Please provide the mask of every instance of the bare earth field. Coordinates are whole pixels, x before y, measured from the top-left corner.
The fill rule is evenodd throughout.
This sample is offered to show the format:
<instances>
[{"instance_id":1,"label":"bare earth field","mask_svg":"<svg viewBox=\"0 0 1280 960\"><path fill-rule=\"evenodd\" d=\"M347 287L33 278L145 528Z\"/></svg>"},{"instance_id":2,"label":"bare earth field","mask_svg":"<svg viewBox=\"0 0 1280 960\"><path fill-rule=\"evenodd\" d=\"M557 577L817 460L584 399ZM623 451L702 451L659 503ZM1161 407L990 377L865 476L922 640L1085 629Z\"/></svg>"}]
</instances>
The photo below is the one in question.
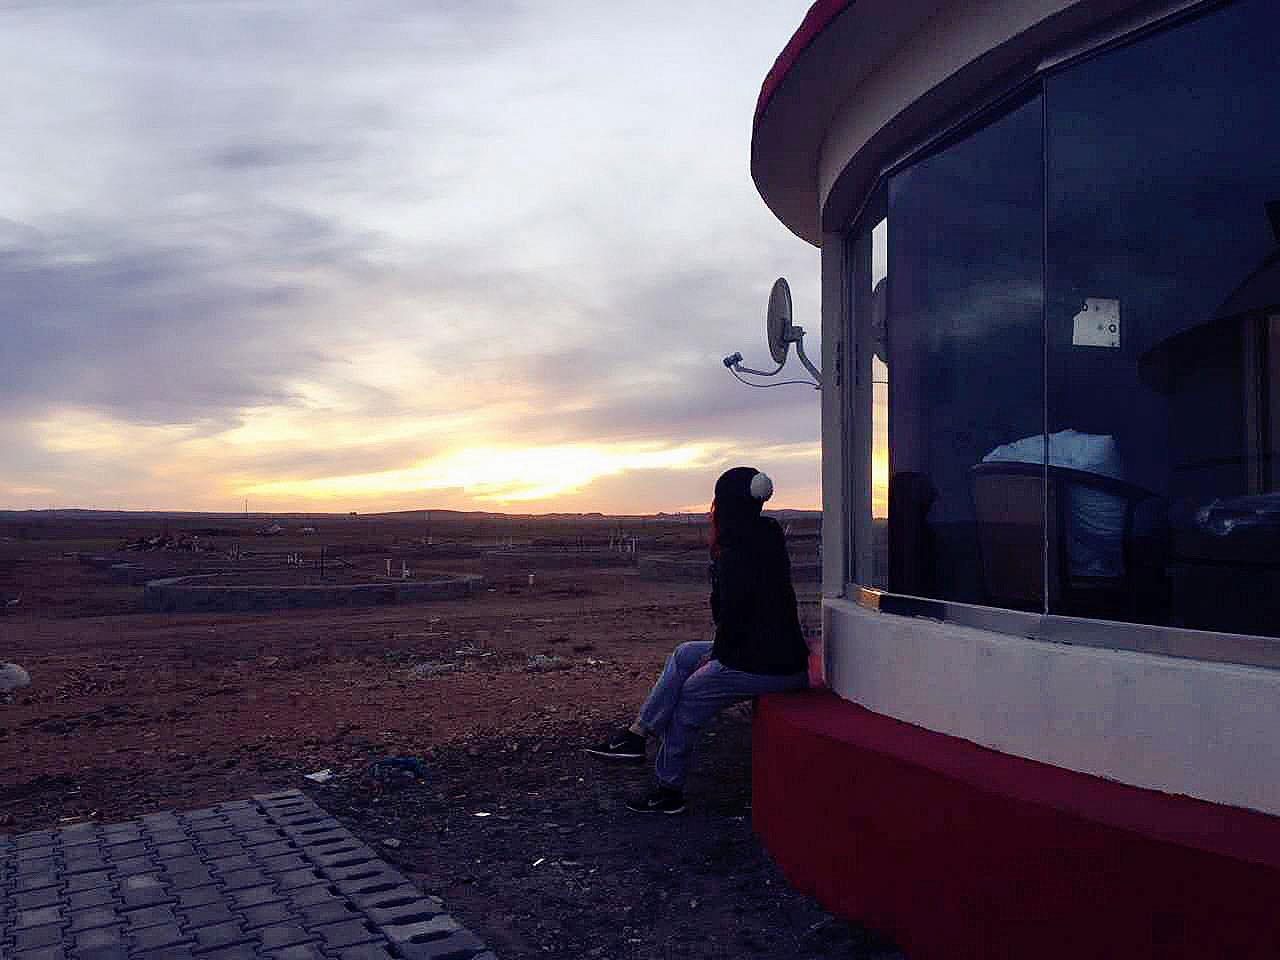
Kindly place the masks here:
<instances>
[{"instance_id":1,"label":"bare earth field","mask_svg":"<svg viewBox=\"0 0 1280 960\"><path fill-rule=\"evenodd\" d=\"M621 527L640 540L638 550L697 557L702 530L687 525L595 520L525 521L432 513L429 529L420 515L282 520L282 536L254 537L260 518L0 514L0 600L22 598L0 617L0 659L23 664L34 682L0 707L0 833L17 833L93 817L106 823L166 808L187 809L284 787L301 787L486 940L500 957L888 957L893 946L833 918L790 888L759 847L750 829L750 719L746 708L728 712L708 728L689 788L690 810L680 817L639 817L622 809L621 798L648 785L650 766L610 766L584 755L581 747L630 718L673 644L708 635L706 584L644 581L631 566L565 568L563 563L487 566L481 552L506 541L552 554L605 543ZM379 574L388 558L418 569L486 573L489 587L471 599L353 609L288 610L254 614L163 614L142 612L141 590L80 556L110 556L161 575L219 569L244 582L235 564L259 566L285 581L284 555L298 552L309 565L321 547L356 579ZM395 754L421 758L427 773L420 783L389 785L364 776L370 762ZM115 553L126 540L166 535L172 547ZM327 767L337 775L323 786L302 776ZM802 602L806 621L817 629L816 601ZM797 519L792 543L808 542Z\"/></svg>"}]
</instances>

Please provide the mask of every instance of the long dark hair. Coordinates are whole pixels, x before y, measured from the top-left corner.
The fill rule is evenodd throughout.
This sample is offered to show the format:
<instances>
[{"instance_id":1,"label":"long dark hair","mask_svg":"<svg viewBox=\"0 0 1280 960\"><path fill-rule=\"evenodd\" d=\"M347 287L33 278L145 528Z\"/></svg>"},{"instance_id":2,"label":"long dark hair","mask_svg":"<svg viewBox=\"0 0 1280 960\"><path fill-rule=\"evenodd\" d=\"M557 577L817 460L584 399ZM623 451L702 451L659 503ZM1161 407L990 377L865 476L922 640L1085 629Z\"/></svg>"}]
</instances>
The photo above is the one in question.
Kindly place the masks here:
<instances>
[{"instance_id":1,"label":"long dark hair","mask_svg":"<svg viewBox=\"0 0 1280 960\"><path fill-rule=\"evenodd\" d=\"M725 544L748 536L753 524L758 521L760 514L759 504L754 505L730 497L722 504L717 498L712 501L709 516L708 546L712 557L718 559Z\"/></svg>"},{"instance_id":2,"label":"long dark hair","mask_svg":"<svg viewBox=\"0 0 1280 960\"><path fill-rule=\"evenodd\" d=\"M717 558L720 556L721 536L716 507L716 502L714 497L709 510L709 525L708 544L710 553L713 558Z\"/></svg>"}]
</instances>

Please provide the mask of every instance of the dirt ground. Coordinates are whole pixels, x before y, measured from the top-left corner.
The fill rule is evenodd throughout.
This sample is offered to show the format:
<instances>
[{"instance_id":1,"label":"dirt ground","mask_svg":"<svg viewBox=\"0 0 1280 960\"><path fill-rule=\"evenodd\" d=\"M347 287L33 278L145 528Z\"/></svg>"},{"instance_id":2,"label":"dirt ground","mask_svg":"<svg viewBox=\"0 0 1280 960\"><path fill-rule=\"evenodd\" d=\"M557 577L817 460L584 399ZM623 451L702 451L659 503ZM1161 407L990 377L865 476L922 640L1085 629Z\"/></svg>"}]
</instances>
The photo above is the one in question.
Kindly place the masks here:
<instances>
[{"instance_id":1,"label":"dirt ground","mask_svg":"<svg viewBox=\"0 0 1280 960\"><path fill-rule=\"evenodd\" d=\"M123 535L142 536L159 521L125 520L106 528L81 521L17 528L0 521L0 598L22 596L0 620L0 659L22 663L34 681L0 709L0 833L16 833L89 818L110 822L165 808L193 808L287 786L300 786L481 935L501 957L888 957L894 948L870 933L834 919L789 886L758 845L750 826L750 717L744 707L727 712L707 729L688 789L690 809L679 817L639 817L622 808L621 798L648 787L650 766L613 766L585 755L581 747L629 719L674 643L705 637L709 626L705 584L646 582L632 568L491 570L488 589L473 599L357 609L279 611L266 614L155 614L141 612L140 587L117 583L75 554L116 549ZM390 522L381 530L368 522L347 532L361 540L371 564L394 547L421 562L429 550ZM379 787L363 775L372 760L399 755L421 758L427 775L418 784ZM494 527L455 534L454 547L507 535ZM698 532L668 531L666 549L691 549ZM303 776L323 768L336 775L322 786ZM816 604L805 602L805 620L816 626ZM452 565L474 571L480 562L470 557Z\"/></svg>"}]
</instances>

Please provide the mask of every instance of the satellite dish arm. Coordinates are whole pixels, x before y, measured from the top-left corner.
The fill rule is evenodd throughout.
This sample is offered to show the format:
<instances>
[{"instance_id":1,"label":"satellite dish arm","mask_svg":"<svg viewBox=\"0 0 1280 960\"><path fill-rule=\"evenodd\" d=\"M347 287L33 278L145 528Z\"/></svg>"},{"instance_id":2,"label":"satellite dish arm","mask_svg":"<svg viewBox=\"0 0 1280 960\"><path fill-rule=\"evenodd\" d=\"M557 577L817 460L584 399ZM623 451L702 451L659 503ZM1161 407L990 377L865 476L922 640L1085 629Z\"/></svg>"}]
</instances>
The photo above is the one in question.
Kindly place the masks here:
<instances>
[{"instance_id":1,"label":"satellite dish arm","mask_svg":"<svg viewBox=\"0 0 1280 960\"><path fill-rule=\"evenodd\" d=\"M815 387L820 389L822 384L822 376L820 370L808 359L803 346L803 338L804 332L802 328L797 327L793 328L795 335L794 340L798 357L806 369L815 380Z\"/></svg>"},{"instance_id":2,"label":"satellite dish arm","mask_svg":"<svg viewBox=\"0 0 1280 960\"><path fill-rule=\"evenodd\" d=\"M735 353L725 357L723 361L725 367L733 371L767 377L775 375L782 370L784 364L780 364L772 371L763 371L743 366L742 363L743 358L740 352Z\"/></svg>"}]
</instances>

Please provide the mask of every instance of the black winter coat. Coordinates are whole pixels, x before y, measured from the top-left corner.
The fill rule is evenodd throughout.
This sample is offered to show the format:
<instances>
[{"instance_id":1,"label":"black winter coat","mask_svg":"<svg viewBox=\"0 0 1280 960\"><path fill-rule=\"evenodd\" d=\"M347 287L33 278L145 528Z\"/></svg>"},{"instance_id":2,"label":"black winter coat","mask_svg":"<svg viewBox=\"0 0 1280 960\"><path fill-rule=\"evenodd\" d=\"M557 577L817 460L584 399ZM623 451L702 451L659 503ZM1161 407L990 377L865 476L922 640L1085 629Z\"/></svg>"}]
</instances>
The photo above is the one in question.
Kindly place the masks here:
<instances>
[{"instance_id":1,"label":"black winter coat","mask_svg":"<svg viewBox=\"0 0 1280 960\"><path fill-rule=\"evenodd\" d=\"M783 531L775 519L757 516L738 529L721 536L720 553L711 564L711 607L716 626L712 657L729 667L752 673L779 675L806 671L809 654L801 630Z\"/></svg>"}]
</instances>

